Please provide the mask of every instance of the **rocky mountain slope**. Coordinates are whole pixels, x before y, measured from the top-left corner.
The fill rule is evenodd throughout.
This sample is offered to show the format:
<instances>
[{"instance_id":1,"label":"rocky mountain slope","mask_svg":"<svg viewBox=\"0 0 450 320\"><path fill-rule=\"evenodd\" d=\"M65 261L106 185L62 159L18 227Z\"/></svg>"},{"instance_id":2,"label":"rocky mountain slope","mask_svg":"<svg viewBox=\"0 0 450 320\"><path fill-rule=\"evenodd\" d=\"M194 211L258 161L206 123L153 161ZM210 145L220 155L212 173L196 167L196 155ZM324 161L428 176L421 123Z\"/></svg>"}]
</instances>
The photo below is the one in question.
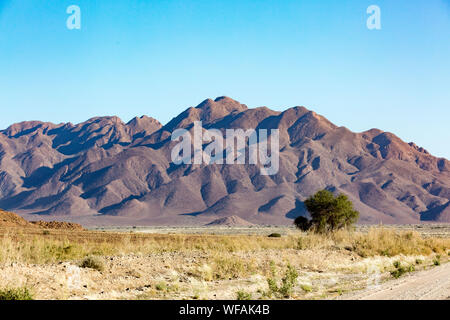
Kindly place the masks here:
<instances>
[{"instance_id":1,"label":"rocky mountain slope","mask_svg":"<svg viewBox=\"0 0 450 320\"><path fill-rule=\"evenodd\" d=\"M39 122L26 122L15 124L0 132L0 208L24 215L30 214L40 219L47 217L77 221L94 221L114 224L199 225L230 216L237 216L255 224L290 224L296 216L306 214L302 201L317 190L324 188L347 194L361 213L361 223L416 223L420 220L450 222L450 161L434 157L425 150L412 143L405 143L393 134L375 129L360 133L354 133L344 127L338 127L323 117L303 107L294 107L280 113L264 107L251 109L227 97L221 97L214 100L206 100L196 107L189 108L164 126L154 119L145 116L123 123L118 117L99 117L74 125L70 123L58 124ZM228 128L257 129L280 129L280 170L275 176L262 176L258 165L174 165L171 161L171 151L176 142L171 141L171 133L178 128L192 129L193 121L202 121L205 128L216 128L223 131Z\"/></svg>"}]
</instances>

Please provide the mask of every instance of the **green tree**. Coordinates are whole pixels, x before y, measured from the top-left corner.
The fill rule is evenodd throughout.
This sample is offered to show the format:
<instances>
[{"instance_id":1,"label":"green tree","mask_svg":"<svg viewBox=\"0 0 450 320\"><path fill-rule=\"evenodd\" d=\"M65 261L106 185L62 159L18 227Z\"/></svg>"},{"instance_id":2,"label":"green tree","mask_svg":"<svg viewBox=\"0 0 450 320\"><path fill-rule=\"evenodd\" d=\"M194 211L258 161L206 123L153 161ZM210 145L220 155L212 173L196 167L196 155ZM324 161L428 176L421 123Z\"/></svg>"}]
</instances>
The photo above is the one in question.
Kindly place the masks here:
<instances>
[{"instance_id":1,"label":"green tree","mask_svg":"<svg viewBox=\"0 0 450 320\"><path fill-rule=\"evenodd\" d=\"M307 209L311 216L311 220L309 220L304 217L298 217L294 223L300 229L304 231L311 230L318 233L325 233L348 227L357 222L359 217L359 212L353 209L353 205L346 195L342 194L335 197L332 192L325 190L321 190L309 198L304 202Z\"/></svg>"}]
</instances>

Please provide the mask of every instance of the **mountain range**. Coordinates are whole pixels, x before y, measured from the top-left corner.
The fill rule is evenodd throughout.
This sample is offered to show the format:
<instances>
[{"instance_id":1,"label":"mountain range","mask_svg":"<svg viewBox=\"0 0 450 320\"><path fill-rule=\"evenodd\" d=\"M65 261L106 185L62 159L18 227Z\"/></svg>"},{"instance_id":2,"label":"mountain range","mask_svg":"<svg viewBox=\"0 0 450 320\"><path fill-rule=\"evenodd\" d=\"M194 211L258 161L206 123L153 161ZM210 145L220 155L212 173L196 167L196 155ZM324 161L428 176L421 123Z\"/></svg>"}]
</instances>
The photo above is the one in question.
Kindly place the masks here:
<instances>
[{"instance_id":1,"label":"mountain range","mask_svg":"<svg viewBox=\"0 0 450 320\"><path fill-rule=\"evenodd\" d=\"M35 121L17 123L0 132L0 208L15 212L32 220L55 219L79 222L88 225L205 225L215 221L241 220L251 224L291 224L293 219L300 215L308 216L302 201L315 192L325 188L334 192L347 194L360 214L360 223L410 224L423 221L450 222L450 163L447 159L435 157L413 143L404 142L394 134L376 129L355 133L346 128L335 125L322 116L303 107L294 107L281 112L262 107L252 109L228 97L220 97L214 100L207 99L196 107L190 107L165 125L148 116L136 117L126 124L116 117L98 117L79 124L66 123L58 124ZM235 165L174 165L171 161L171 150L177 142L171 141L171 132L180 128L192 130L194 121L202 121L204 128L211 129L280 129L280 167L278 173L272 176L261 175L259 165Z\"/></svg>"}]
</instances>

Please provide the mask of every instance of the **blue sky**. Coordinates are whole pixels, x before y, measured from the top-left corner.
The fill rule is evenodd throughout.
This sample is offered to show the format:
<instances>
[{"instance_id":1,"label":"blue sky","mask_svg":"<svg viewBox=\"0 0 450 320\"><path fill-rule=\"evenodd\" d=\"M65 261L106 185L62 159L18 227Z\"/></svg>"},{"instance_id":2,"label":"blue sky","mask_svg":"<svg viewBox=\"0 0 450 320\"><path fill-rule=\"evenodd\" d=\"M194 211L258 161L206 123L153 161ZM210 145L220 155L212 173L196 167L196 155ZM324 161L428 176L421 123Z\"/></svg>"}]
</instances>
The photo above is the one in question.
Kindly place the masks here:
<instances>
[{"instance_id":1,"label":"blue sky","mask_svg":"<svg viewBox=\"0 0 450 320\"><path fill-rule=\"evenodd\" d=\"M0 128L25 120L42 120L54 122L80 122L94 116L117 115L125 121L144 114L154 117L165 123L189 106L195 106L206 98L227 95L251 107L266 106L279 110L298 105L303 105L354 131L363 131L374 127L393 132L408 142L413 141L438 156L450 157L450 0L355 0L351 1L227 0L191 1L93 0L0 0ZM81 8L81 30L66 29L67 7L74 4ZM381 30L367 30L367 7L374 4L381 8Z\"/></svg>"}]
</instances>

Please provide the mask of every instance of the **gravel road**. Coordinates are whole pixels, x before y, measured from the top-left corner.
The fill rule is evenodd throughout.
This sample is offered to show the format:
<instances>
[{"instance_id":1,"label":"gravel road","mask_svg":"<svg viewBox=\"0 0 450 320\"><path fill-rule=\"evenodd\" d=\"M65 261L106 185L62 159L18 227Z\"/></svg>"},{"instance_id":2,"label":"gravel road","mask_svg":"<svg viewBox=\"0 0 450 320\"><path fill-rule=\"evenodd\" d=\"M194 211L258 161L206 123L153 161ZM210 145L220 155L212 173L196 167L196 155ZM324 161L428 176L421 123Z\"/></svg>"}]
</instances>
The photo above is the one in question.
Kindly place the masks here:
<instances>
[{"instance_id":1,"label":"gravel road","mask_svg":"<svg viewBox=\"0 0 450 320\"><path fill-rule=\"evenodd\" d=\"M406 275L401 278L383 283L376 287L351 293L340 297L340 299L353 300L450 300L450 262L446 264L422 271Z\"/></svg>"}]
</instances>

